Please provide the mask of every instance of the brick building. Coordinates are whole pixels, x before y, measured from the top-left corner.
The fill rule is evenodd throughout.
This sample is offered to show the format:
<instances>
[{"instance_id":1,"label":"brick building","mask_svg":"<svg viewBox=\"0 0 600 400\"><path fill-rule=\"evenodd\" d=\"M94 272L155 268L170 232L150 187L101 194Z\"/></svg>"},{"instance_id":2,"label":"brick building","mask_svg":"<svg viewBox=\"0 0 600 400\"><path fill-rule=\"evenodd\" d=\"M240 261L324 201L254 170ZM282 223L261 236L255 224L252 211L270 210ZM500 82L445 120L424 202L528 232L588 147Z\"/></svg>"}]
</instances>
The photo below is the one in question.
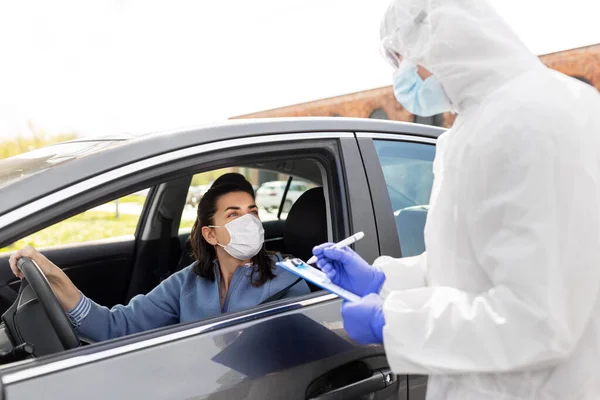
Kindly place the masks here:
<instances>
[{"instance_id":1,"label":"brick building","mask_svg":"<svg viewBox=\"0 0 600 400\"><path fill-rule=\"evenodd\" d=\"M335 116L388 119L429 124L450 127L455 119L451 113L427 118L415 116L404 109L395 99L392 88L388 86L371 90L275 109L234 117L235 119L246 118L289 117L314 116ZM575 77L600 89L600 43L591 46L549 54L540 57L543 63L549 67L571 76Z\"/></svg>"}]
</instances>

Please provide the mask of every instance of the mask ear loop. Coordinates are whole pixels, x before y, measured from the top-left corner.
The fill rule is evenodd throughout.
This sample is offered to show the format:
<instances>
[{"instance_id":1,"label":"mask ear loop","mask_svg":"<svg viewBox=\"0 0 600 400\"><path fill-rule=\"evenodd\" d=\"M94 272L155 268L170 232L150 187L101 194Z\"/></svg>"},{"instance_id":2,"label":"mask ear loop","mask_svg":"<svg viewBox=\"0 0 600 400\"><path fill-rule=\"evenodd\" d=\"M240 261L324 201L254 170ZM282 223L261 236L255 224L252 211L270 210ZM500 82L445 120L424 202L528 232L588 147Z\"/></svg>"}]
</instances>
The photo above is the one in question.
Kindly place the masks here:
<instances>
[{"instance_id":1,"label":"mask ear loop","mask_svg":"<svg viewBox=\"0 0 600 400\"><path fill-rule=\"evenodd\" d=\"M224 228L224 226L218 226L212 225L208 225L209 228ZM224 248L227 246L224 246L221 244L217 242L218 243L214 246L216 247L218 246L222 248Z\"/></svg>"}]
</instances>

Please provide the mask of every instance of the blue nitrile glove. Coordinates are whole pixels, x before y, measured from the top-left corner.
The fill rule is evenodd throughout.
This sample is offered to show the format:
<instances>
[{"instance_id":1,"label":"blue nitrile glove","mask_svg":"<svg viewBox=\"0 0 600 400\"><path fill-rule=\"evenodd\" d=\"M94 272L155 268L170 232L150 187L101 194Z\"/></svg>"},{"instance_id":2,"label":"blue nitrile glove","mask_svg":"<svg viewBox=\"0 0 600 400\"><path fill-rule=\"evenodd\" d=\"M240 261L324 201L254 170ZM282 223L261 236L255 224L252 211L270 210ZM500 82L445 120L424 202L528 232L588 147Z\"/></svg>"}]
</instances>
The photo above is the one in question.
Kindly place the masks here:
<instances>
[{"instance_id":1,"label":"blue nitrile glove","mask_svg":"<svg viewBox=\"0 0 600 400\"><path fill-rule=\"evenodd\" d=\"M374 344L383 343L383 328L385 324L385 320L383 312L383 299L377 294L372 293L357 302L353 302L345 301L342 306L342 316L344 324L344 328L352 339L361 344Z\"/></svg>"},{"instance_id":2,"label":"blue nitrile glove","mask_svg":"<svg viewBox=\"0 0 600 400\"><path fill-rule=\"evenodd\" d=\"M313 248L313 254L318 258L317 265L327 276L333 283L361 297L365 296L371 293L379 293L380 290L385 280L385 274L380 270L370 265L355 252L348 247L338 249L334 247L332 243L326 243Z\"/></svg>"}]
</instances>

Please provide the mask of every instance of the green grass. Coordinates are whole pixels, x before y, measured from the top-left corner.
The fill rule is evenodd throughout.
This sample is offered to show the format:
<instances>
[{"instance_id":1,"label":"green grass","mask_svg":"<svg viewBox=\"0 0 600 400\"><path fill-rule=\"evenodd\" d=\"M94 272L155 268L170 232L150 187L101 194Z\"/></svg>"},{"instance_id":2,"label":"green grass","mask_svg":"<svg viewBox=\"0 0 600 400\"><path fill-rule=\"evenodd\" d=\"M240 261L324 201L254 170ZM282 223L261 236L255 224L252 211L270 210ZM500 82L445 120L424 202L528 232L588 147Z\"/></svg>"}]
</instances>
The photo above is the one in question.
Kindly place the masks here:
<instances>
[{"instance_id":1,"label":"green grass","mask_svg":"<svg viewBox=\"0 0 600 400\"><path fill-rule=\"evenodd\" d=\"M180 224L180 229L192 228L193 225L195 221L194 219L190 220L185 220L183 218Z\"/></svg>"},{"instance_id":2,"label":"green grass","mask_svg":"<svg viewBox=\"0 0 600 400\"><path fill-rule=\"evenodd\" d=\"M121 203L134 203L143 206L146 200L146 196L137 194L133 194L120 198L119 201Z\"/></svg>"},{"instance_id":3,"label":"green grass","mask_svg":"<svg viewBox=\"0 0 600 400\"><path fill-rule=\"evenodd\" d=\"M5 252L12 252L22 248L26 245L30 245L37 248L78 243L121 236L133 235L137 226L139 216L133 215L120 215L117 219L114 213L101 212L95 211L88 211L56 224L15 242L7 247L0 249L0 253Z\"/></svg>"}]
</instances>

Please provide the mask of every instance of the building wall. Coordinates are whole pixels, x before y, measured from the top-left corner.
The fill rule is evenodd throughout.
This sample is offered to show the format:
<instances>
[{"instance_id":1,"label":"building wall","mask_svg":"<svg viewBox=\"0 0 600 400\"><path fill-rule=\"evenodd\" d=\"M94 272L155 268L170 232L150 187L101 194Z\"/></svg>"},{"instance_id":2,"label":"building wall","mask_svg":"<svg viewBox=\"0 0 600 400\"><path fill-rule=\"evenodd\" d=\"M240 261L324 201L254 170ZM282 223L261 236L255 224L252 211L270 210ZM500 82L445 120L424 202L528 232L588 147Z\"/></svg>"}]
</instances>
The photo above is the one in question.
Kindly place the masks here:
<instances>
[{"instance_id":1,"label":"building wall","mask_svg":"<svg viewBox=\"0 0 600 400\"><path fill-rule=\"evenodd\" d=\"M369 118L374 111L378 109L383 109L389 118L395 120L413 122L414 116L404 109L395 99L393 92L390 87L384 87L376 89L316 101L308 103L301 104L235 117L233 119L250 118L296 117L321 116L339 116L348 117Z\"/></svg>"},{"instance_id":2,"label":"building wall","mask_svg":"<svg viewBox=\"0 0 600 400\"><path fill-rule=\"evenodd\" d=\"M549 67L565 74L572 76L576 76L584 78L591 84L600 90L600 44L596 45L577 49L541 56L540 59Z\"/></svg>"},{"instance_id":3,"label":"building wall","mask_svg":"<svg viewBox=\"0 0 600 400\"><path fill-rule=\"evenodd\" d=\"M291 106L234 117L234 119L249 118L294 117L309 116L336 116L368 118L375 112L379 113L383 110L389 119L410 122L415 122L415 116L408 112L395 100L392 86L370 90ZM600 44L541 56L540 59L549 67L571 76L582 78L594 86L600 91ZM448 113L444 115L442 126L449 128L453 123L456 116Z\"/></svg>"}]
</instances>

